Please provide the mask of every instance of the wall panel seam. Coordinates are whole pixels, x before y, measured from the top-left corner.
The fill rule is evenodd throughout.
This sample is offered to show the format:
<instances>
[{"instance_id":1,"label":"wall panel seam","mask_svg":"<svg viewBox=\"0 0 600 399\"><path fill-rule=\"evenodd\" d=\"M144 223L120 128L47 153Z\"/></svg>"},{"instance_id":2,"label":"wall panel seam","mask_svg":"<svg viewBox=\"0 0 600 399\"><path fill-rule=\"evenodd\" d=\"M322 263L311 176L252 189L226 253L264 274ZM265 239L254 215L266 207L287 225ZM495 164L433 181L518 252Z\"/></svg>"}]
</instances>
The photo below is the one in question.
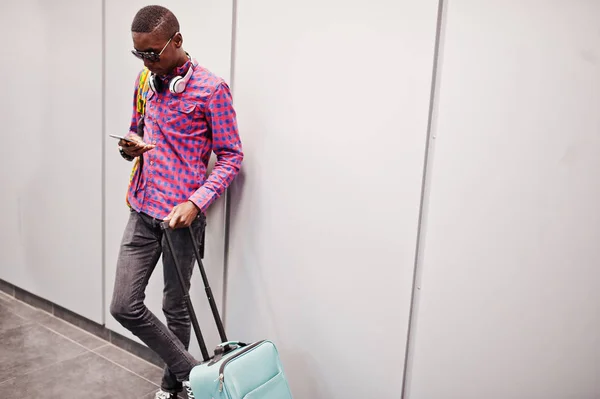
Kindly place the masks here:
<instances>
[{"instance_id":1,"label":"wall panel seam","mask_svg":"<svg viewBox=\"0 0 600 399\"><path fill-rule=\"evenodd\" d=\"M101 0L101 84L101 153L102 157L101 162L101 311L101 321L104 326L106 323L106 145L105 141L106 127L106 0Z\"/></svg>"},{"instance_id":2,"label":"wall panel seam","mask_svg":"<svg viewBox=\"0 0 600 399\"><path fill-rule=\"evenodd\" d=\"M418 314L418 296L420 289L420 274L422 270L422 258L421 254L425 233L425 221L427 214L427 204L430 191L430 173L432 158L431 148L436 137L433 133L433 124L436 111L439 77L440 52L443 26L445 21L444 14L447 0L438 0L436 29L432 69L427 128L421 184L421 194L417 227L417 236L415 248L415 256L410 306L403 372L402 383L401 399L407 399L407 385L410 381L413 358L413 343L415 336L415 320Z\"/></svg>"},{"instance_id":3,"label":"wall panel seam","mask_svg":"<svg viewBox=\"0 0 600 399\"><path fill-rule=\"evenodd\" d=\"M230 225L231 192L229 187L225 193L224 240L223 272L222 295L222 319L224 327L226 329L227 321L226 315L227 313L227 295L228 279L229 257ZM232 0L232 18L230 54L230 81L229 85L233 96L234 92L235 62L236 45L237 23L237 0Z\"/></svg>"}]
</instances>

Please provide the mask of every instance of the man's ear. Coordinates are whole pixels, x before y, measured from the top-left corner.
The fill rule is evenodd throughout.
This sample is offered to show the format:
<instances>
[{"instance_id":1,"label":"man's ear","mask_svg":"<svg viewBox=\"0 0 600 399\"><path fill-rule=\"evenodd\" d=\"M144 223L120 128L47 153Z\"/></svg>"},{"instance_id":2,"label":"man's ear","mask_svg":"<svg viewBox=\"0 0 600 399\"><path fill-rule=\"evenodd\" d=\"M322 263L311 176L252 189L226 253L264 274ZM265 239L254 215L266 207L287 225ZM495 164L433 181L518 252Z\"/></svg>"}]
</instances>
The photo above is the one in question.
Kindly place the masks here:
<instances>
[{"instance_id":1,"label":"man's ear","mask_svg":"<svg viewBox=\"0 0 600 399\"><path fill-rule=\"evenodd\" d=\"M178 34L177 32L173 38L173 42L174 42L176 47L179 48L181 47L183 43L183 39L182 34L178 32Z\"/></svg>"}]
</instances>

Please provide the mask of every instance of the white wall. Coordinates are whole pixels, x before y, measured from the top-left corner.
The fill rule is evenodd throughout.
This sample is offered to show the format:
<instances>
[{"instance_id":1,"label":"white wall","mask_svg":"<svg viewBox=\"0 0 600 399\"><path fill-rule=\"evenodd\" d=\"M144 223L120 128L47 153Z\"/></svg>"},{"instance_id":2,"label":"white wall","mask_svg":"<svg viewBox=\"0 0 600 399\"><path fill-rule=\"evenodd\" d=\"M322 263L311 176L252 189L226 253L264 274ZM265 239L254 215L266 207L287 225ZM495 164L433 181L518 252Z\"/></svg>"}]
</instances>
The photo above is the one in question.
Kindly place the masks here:
<instances>
[{"instance_id":1,"label":"white wall","mask_svg":"<svg viewBox=\"0 0 600 399\"><path fill-rule=\"evenodd\" d=\"M140 341L120 325L109 313L109 307L112 296L119 246L129 213L125 203L126 191L132 164L122 159L117 150L117 142L107 134L126 134L129 128L133 103L133 92L136 76L144 64L132 55L131 24L136 12L147 4L142 1L130 1L106 0L106 103L106 234L106 299L105 314L107 327L135 340ZM232 25L232 1L216 0L193 1L189 0L171 0L160 3L177 15L184 40L183 47L205 67L229 81ZM204 264L218 305L222 306L225 221L224 216L224 197L212 204L207 215L207 230L205 258ZM206 298L199 271L196 267L192 281L191 296L209 349L219 343L218 335ZM162 312L163 271L161 259L146 289L146 304L161 320L166 321ZM194 335L192 335L191 352L200 359L201 355Z\"/></svg>"},{"instance_id":2,"label":"white wall","mask_svg":"<svg viewBox=\"0 0 600 399\"><path fill-rule=\"evenodd\" d=\"M600 134L600 38L597 21L600 3L589 1L446 1L432 133L435 138L426 143L438 0L353 2L334 0L292 3L273 0L239 1L233 90L246 159L232 190L226 325L231 339L270 338L278 345L296 398L401 398L425 147L429 145L424 212L408 358L406 399L533 399L596 398L600 396L599 293L600 188L598 182ZM131 164L120 159L109 133L124 133L129 126L134 78L142 64L131 55L130 22L144 2L105 0L106 58L102 59L102 1L26 1L0 3L0 31L6 38L0 70L7 95L0 96L0 116L3 126L0 166L0 206L5 214L0 235L0 278L32 292L134 339L108 314L119 244L127 216L124 197ZM228 80L230 75L232 0L165 1L180 19L186 48L204 65ZM224 259L224 199L210 209L206 266L218 303L222 306ZM211 348L218 341L197 271L191 293ZM159 263L147 289L147 304L161 318L162 269ZM106 78L103 119L102 64ZM200 353L193 339L192 353Z\"/></svg>"},{"instance_id":3,"label":"white wall","mask_svg":"<svg viewBox=\"0 0 600 399\"><path fill-rule=\"evenodd\" d=\"M598 22L600 3L593 1L476 1L456 0L448 2L436 110L436 119L428 185L430 191L424 237L424 254L418 284L422 287L417 301L409 395L409 399L506 399L590 399L600 397L600 347L598 339L600 332L600 207L600 156L600 32Z\"/></svg>"},{"instance_id":4,"label":"white wall","mask_svg":"<svg viewBox=\"0 0 600 399\"><path fill-rule=\"evenodd\" d=\"M0 161L0 207L3 213L3 225L0 231L0 278L98 322L102 321L102 269L101 212L102 139L101 135L102 43L101 1L55 0L51 2L30 0L16 2L3 1L0 6L0 31L4 37L0 73L3 78L3 94L0 98L0 119L2 123L2 147Z\"/></svg>"},{"instance_id":5,"label":"white wall","mask_svg":"<svg viewBox=\"0 0 600 399\"><path fill-rule=\"evenodd\" d=\"M234 94L246 156L242 173L233 184L227 308L230 337L246 340L272 338L278 346L296 398L391 398L400 396L415 251L438 1L383 1L359 2L311 0L293 4L274 0L238 2Z\"/></svg>"}]
</instances>

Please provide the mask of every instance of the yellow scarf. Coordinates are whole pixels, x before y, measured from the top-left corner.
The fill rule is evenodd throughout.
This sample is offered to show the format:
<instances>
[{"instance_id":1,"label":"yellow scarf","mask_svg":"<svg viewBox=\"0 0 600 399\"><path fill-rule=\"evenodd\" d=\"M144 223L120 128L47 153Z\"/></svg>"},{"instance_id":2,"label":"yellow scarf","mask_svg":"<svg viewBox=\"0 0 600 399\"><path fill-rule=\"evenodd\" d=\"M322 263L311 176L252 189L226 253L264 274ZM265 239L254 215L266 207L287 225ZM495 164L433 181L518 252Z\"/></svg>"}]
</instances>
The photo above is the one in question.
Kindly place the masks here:
<instances>
[{"instance_id":1,"label":"yellow scarf","mask_svg":"<svg viewBox=\"0 0 600 399\"><path fill-rule=\"evenodd\" d=\"M136 111L140 116L140 120L144 118L146 99L148 91L149 86L148 81L149 72L151 72L145 67L140 74L139 78L138 85L136 100ZM131 171L129 181L129 185L126 196L126 202L127 206L131 207L131 206L128 200L128 196L129 188L132 183L133 177L140 164L140 157L135 158L134 164Z\"/></svg>"}]
</instances>

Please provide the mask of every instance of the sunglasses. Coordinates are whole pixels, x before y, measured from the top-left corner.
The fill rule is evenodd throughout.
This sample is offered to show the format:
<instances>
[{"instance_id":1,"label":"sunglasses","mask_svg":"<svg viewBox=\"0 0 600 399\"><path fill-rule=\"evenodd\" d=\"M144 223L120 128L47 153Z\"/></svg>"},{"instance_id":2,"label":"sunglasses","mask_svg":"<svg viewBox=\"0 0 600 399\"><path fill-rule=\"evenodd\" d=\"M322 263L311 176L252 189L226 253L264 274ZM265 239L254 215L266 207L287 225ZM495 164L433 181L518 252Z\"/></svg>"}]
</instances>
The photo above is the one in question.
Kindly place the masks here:
<instances>
[{"instance_id":1,"label":"sunglasses","mask_svg":"<svg viewBox=\"0 0 600 399\"><path fill-rule=\"evenodd\" d=\"M144 52L136 50L131 50L132 54L136 57L141 60L147 60L151 62L158 62L160 59L161 54L162 54L168 45L172 40L176 33L167 41L167 42L160 52L158 53L153 52L155 51Z\"/></svg>"}]
</instances>

